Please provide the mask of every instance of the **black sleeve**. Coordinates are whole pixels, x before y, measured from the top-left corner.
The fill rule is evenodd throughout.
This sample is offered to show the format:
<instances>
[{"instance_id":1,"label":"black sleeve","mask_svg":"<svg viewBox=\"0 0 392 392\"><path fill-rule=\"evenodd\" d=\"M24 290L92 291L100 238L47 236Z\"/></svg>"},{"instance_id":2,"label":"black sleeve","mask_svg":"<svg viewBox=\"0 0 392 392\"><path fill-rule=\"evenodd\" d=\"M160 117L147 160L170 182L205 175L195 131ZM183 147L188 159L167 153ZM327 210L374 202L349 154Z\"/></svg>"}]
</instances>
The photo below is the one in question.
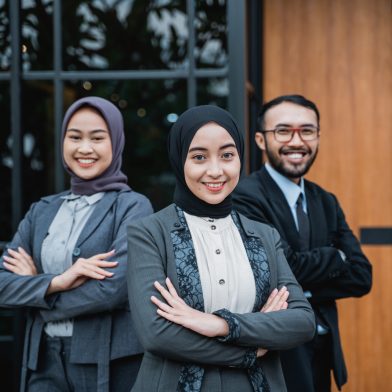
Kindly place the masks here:
<instances>
[{"instance_id":1,"label":"black sleeve","mask_svg":"<svg viewBox=\"0 0 392 392\"><path fill-rule=\"evenodd\" d=\"M236 210L250 219L269 224L277 229L282 238L282 246L289 264L297 280L302 286L304 290L311 290L319 285L329 281L336 276L341 274L346 271L348 264L344 262L338 250L333 243L320 247L314 248L308 251L295 251L289 244L285 238L284 226L286 222L279 222L273 212L263 194L255 189L252 193L248 190L255 188L250 184L244 181L236 189L233 195L233 202Z\"/></svg>"},{"instance_id":2,"label":"black sleeve","mask_svg":"<svg viewBox=\"0 0 392 392\"><path fill-rule=\"evenodd\" d=\"M365 295L370 291L372 283L372 266L362 251L359 242L352 232L345 219L343 212L335 197L338 228L334 244L335 247L343 252L346 256L345 264L346 268L332 277L327 285L316 287L312 290L312 302L322 302L335 299L350 297L359 297Z\"/></svg>"},{"instance_id":3,"label":"black sleeve","mask_svg":"<svg viewBox=\"0 0 392 392\"><path fill-rule=\"evenodd\" d=\"M289 264L295 276L304 289L312 291L313 301L326 301L340 298L361 296L369 292L372 282L372 269L368 260L361 250L359 243L346 222L344 214L335 196L328 193L328 214L332 214L336 220L333 237L325 245L305 251L296 251L287 241L285 235L285 222L279 222L261 189L257 190L251 182L243 181L237 188L233 196L233 202L236 210L251 219L272 225L277 228L282 238L282 246ZM347 260L343 260L339 249L345 254Z\"/></svg>"}]
</instances>

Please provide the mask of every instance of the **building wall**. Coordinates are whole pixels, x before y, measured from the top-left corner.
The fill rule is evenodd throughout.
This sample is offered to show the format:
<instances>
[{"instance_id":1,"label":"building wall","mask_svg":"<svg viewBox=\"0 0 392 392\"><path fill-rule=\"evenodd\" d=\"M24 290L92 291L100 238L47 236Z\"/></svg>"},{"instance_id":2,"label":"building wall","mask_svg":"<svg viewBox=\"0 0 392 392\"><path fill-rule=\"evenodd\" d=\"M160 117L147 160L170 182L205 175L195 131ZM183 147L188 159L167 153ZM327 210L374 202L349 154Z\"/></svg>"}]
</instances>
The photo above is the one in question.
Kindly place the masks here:
<instances>
[{"instance_id":1,"label":"building wall","mask_svg":"<svg viewBox=\"0 0 392 392\"><path fill-rule=\"evenodd\" d=\"M317 103L321 112L321 142L319 156L308 177L338 196L350 225L356 235L362 227L392 226L392 61L392 17L391 0L264 0L263 29L264 58L263 91L265 101L285 93L301 93ZM390 246L363 246L364 251L371 261L374 271L374 282L371 294L360 299L348 299L339 301L340 326L345 355L349 373L349 382L342 390L359 392L385 391L392 383L391 361L392 355L392 314L390 305L392 298L392 250Z\"/></svg>"}]
</instances>

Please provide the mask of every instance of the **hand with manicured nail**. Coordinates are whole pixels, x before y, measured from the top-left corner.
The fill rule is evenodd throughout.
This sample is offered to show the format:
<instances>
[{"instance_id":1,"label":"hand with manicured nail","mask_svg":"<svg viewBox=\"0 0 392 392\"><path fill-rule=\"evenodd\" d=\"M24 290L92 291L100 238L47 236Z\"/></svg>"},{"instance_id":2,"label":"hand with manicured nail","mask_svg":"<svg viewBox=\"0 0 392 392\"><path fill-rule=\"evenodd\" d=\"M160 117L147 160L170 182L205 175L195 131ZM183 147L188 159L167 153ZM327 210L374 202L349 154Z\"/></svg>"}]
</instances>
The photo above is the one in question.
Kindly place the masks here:
<instances>
[{"instance_id":1,"label":"hand with manicured nail","mask_svg":"<svg viewBox=\"0 0 392 392\"><path fill-rule=\"evenodd\" d=\"M166 302L160 300L154 296L151 297L151 301L157 306L157 313L166 319L207 337L225 336L230 332L226 321L221 317L194 309L186 304L181 297L179 297L174 287L169 278L166 278L166 288L158 282L153 283L155 287L162 296Z\"/></svg>"},{"instance_id":2,"label":"hand with manicured nail","mask_svg":"<svg viewBox=\"0 0 392 392\"><path fill-rule=\"evenodd\" d=\"M279 290L275 288L271 293L269 297L264 305L260 311L266 313L274 311L284 310L288 308L288 304L287 300L289 296L289 292L285 286L284 286Z\"/></svg>"},{"instance_id":3,"label":"hand with manicured nail","mask_svg":"<svg viewBox=\"0 0 392 392\"><path fill-rule=\"evenodd\" d=\"M105 259L114 255L115 251L113 250L109 252L93 256L87 259L83 258L79 258L71 267L64 272L53 279L47 291L47 294L51 294L57 292L69 290L78 287L90 279L102 280L106 278L109 278L115 274L106 270L105 268L113 268L118 265L118 261L106 261Z\"/></svg>"},{"instance_id":4,"label":"hand with manicured nail","mask_svg":"<svg viewBox=\"0 0 392 392\"><path fill-rule=\"evenodd\" d=\"M9 249L7 251L8 255L3 256L4 261L3 264L6 269L18 275L30 276L37 275L37 272L35 264L32 258L21 246L17 250Z\"/></svg>"},{"instance_id":5,"label":"hand with manicured nail","mask_svg":"<svg viewBox=\"0 0 392 392\"><path fill-rule=\"evenodd\" d=\"M289 295L288 289L284 285L279 291L276 287L272 292L264 305L260 311L261 312L265 313L282 310L286 310L288 306L287 300ZM260 347L257 352L257 357L260 357L266 354L269 351Z\"/></svg>"}]
</instances>

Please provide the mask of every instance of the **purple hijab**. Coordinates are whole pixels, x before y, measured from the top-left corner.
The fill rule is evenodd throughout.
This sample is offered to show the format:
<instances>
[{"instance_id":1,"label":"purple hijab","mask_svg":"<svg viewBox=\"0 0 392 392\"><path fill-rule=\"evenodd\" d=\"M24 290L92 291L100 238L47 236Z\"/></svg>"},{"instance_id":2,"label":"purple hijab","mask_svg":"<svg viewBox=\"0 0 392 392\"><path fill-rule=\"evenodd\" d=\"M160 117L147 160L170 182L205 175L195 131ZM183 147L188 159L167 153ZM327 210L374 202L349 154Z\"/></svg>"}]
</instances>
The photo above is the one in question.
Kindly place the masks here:
<instances>
[{"instance_id":1,"label":"purple hijab","mask_svg":"<svg viewBox=\"0 0 392 392\"><path fill-rule=\"evenodd\" d=\"M99 97L90 96L80 99L73 103L66 112L63 120L62 129L62 141L64 140L65 134L69 121L73 114L83 107L89 107L93 108L99 112L107 124L110 133L112 148L112 161L109 167L99 176L89 180L85 180L78 177L68 168L64 160L63 154L63 141L61 147L61 149L64 169L71 175L71 189L74 194L85 195L91 195L95 193L116 190L120 190L131 189L127 184L127 176L121 171L122 161L122 154L125 142L123 120L122 115L117 107L107 100Z\"/></svg>"}]
</instances>

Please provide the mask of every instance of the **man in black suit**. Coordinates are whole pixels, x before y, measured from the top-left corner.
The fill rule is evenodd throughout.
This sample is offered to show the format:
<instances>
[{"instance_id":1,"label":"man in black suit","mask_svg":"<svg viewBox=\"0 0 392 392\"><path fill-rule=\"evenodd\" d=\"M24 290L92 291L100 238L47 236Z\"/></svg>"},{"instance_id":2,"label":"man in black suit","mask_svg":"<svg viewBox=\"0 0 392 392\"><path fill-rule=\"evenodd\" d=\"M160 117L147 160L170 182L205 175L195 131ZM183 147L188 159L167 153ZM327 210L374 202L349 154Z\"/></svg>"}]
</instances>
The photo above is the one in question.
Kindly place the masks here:
<instances>
[{"instance_id":1,"label":"man in black suit","mask_svg":"<svg viewBox=\"0 0 392 392\"><path fill-rule=\"evenodd\" d=\"M287 386L289 392L322 392L331 390L331 368L339 390L347 380L347 376L338 329L338 316L335 300L350 297L359 297L369 292L372 280L371 265L361 250L359 243L346 222L344 214L335 196L314 183L303 178L316 158L319 144L319 111L314 103L299 95L280 96L262 106L259 121L259 131L255 136L256 144L266 155L266 163L261 169L242 179L234 194L234 202L237 210L252 219L272 224L280 233L288 261L297 279L302 286L316 314L317 326L317 333L312 341L294 349L280 353Z\"/></svg>"}]
</instances>

